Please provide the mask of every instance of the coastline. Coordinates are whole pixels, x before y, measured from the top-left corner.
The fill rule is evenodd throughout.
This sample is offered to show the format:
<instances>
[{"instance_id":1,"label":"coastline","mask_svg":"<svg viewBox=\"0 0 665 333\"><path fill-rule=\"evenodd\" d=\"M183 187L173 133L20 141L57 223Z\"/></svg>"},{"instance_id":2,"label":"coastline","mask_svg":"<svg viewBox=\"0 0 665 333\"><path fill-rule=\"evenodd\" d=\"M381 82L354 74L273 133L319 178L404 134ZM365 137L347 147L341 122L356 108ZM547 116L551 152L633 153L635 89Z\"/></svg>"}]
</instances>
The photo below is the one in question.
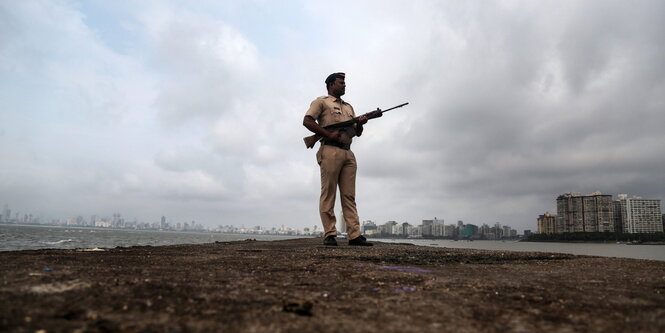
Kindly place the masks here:
<instances>
[{"instance_id":1,"label":"coastline","mask_svg":"<svg viewBox=\"0 0 665 333\"><path fill-rule=\"evenodd\" d=\"M427 247L392 243L378 243L372 248L351 247L341 240L339 247L323 247L320 237L273 241L245 241L189 245L127 247L94 251L72 250L32 250L0 253L0 302L11 305L0 309L0 330L18 332L57 331L238 331L293 332L297 331L348 332L570 331L633 331L656 332L665 330L665 261L591 257L554 253L497 251Z\"/></svg>"},{"instance_id":2,"label":"coastline","mask_svg":"<svg viewBox=\"0 0 665 333\"><path fill-rule=\"evenodd\" d=\"M585 244L583 243L592 244L613 244L636 245L665 245L665 241L653 241L637 242L615 241L597 241L589 240L585 241L579 240L529 240L525 239L518 242L533 243L576 243Z\"/></svg>"},{"instance_id":3,"label":"coastline","mask_svg":"<svg viewBox=\"0 0 665 333\"><path fill-rule=\"evenodd\" d=\"M638 244L617 244L616 242L608 243L594 243L586 242L582 243L562 242L533 242L501 241L484 240L472 241L460 241L440 240L436 241L426 240L404 240L398 242L410 243L422 246L431 246L449 248L459 248L498 251L535 252L540 252L563 253L586 256L611 257L665 261L665 246L648 245ZM394 243L399 241L390 239L378 239L387 243Z\"/></svg>"}]
</instances>

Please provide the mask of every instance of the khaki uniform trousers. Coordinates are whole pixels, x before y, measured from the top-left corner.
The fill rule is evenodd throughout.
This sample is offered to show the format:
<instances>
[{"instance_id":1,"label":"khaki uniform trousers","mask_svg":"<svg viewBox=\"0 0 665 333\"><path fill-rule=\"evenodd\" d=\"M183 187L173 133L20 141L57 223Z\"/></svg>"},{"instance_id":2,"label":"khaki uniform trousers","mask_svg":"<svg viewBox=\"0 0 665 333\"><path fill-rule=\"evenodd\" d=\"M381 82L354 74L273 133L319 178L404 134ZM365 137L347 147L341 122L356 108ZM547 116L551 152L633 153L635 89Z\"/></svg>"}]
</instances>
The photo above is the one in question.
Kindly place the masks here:
<instances>
[{"instance_id":1,"label":"khaki uniform trousers","mask_svg":"<svg viewBox=\"0 0 665 333\"><path fill-rule=\"evenodd\" d=\"M322 145L317 153L317 161L320 166L321 178L320 214L325 234L324 237L333 236L337 234L334 210L337 188L339 186L343 216L347 227L347 233L350 240L360 236L360 226L355 199L355 185L357 166L355 157L352 151L328 145Z\"/></svg>"}]
</instances>

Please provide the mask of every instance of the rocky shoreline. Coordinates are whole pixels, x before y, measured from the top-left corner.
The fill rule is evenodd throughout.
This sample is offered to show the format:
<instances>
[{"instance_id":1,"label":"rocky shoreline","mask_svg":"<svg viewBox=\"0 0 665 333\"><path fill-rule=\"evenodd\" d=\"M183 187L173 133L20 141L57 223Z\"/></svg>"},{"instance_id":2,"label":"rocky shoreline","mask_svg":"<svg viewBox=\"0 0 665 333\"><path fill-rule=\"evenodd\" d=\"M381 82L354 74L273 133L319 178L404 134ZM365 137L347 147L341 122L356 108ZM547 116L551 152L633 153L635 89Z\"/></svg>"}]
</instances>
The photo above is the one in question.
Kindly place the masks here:
<instances>
[{"instance_id":1,"label":"rocky shoreline","mask_svg":"<svg viewBox=\"0 0 665 333\"><path fill-rule=\"evenodd\" d=\"M644 260L590 257L562 254L513 252L421 247L408 244L377 243L374 247L351 247L341 241L339 247L324 247L319 239L296 239L270 242L247 241L178 246L117 248L94 251L72 250L37 250L0 253L0 331L17 332L395 332L529 332L533 331L564 332L578 331L593 332L624 331L665 332L665 262Z\"/></svg>"}]
</instances>

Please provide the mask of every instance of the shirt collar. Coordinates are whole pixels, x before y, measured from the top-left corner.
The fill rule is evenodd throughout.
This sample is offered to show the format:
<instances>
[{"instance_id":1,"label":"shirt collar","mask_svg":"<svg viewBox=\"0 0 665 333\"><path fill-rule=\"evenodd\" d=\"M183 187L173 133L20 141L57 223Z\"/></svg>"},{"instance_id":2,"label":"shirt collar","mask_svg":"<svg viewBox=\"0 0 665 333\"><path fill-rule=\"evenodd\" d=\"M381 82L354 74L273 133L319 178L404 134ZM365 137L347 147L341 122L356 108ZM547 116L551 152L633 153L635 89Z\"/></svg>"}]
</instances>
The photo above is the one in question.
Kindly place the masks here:
<instances>
[{"instance_id":1,"label":"shirt collar","mask_svg":"<svg viewBox=\"0 0 665 333\"><path fill-rule=\"evenodd\" d=\"M340 101L342 104L347 103L341 98L342 97L338 98L337 97L330 95L327 96L330 97L334 99L334 102Z\"/></svg>"}]
</instances>

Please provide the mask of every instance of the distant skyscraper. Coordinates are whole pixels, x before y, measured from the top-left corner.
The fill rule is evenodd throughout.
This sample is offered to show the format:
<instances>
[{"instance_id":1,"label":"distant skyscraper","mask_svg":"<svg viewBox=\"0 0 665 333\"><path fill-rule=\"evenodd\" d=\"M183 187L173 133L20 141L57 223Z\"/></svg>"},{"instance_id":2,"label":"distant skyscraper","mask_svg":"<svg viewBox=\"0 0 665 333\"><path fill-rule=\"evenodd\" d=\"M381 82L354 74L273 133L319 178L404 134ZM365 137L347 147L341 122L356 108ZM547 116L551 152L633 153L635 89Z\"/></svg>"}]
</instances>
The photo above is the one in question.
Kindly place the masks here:
<instances>
[{"instance_id":1,"label":"distant skyscraper","mask_svg":"<svg viewBox=\"0 0 665 333\"><path fill-rule=\"evenodd\" d=\"M663 232L663 226L660 200L650 199L645 199L638 197L628 198L626 194L621 194L618 201L621 212L621 221L623 232L628 233L646 233Z\"/></svg>"},{"instance_id":2,"label":"distant skyscraper","mask_svg":"<svg viewBox=\"0 0 665 333\"><path fill-rule=\"evenodd\" d=\"M446 236L445 231L445 227L444 220L439 220L435 217L433 221L432 228L432 235L437 237L441 237Z\"/></svg>"},{"instance_id":3,"label":"distant skyscraper","mask_svg":"<svg viewBox=\"0 0 665 333\"><path fill-rule=\"evenodd\" d=\"M544 214L539 216L537 220L538 226L538 234L553 234L557 233L557 215L547 212Z\"/></svg>"},{"instance_id":4,"label":"distant skyscraper","mask_svg":"<svg viewBox=\"0 0 665 333\"><path fill-rule=\"evenodd\" d=\"M377 225L373 222L369 220L362 222L362 233L368 235L373 235L377 233L378 231Z\"/></svg>"},{"instance_id":5,"label":"distant skyscraper","mask_svg":"<svg viewBox=\"0 0 665 333\"><path fill-rule=\"evenodd\" d=\"M455 225L451 224L449 225L445 225L444 228L444 233L446 237L454 237L456 228Z\"/></svg>"},{"instance_id":6,"label":"distant skyscraper","mask_svg":"<svg viewBox=\"0 0 665 333\"><path fill-rule=\"evenodd\" d=\"M384 234L399 234L399 228L402 226L395 221L389 221L378 227L380 228L379 229L379 233Z\"/></svg>"},{"instance_id":7,"label":"distant skyscraper","mask_svg":"<svg viewBox=\"0 0 665 333\"><path fill-rule=\"evenodd\" d=\"M347 227L346 223L344 219L343 211L340 209L339 213L339 217L337 219L336 224L336 228L338 232L338 233L346 235L347 233Z\"/></svg>"},{"instance_id":8,"label":"distant skyscraper","mask_svg":"<svg viewBox=\"0 0 665 333\"><path fill-rule=\"evenodd\" d=\"M579 193L566 193L557 197L557 230L559 233L566 232L614 232L614 208L611 195L604 195L600 192L596 192L588 195L583 195Z\"/></svg>"},{"instance_id":9,"label":"distant skyscraper","mask_svg":"<svg viewBox=\"0 0 665 333\"><path fill-rule=\"evenodd\" d=\"M479 229L479 234L483 235L486 237L490 236L490 232L491 228L485 222Z\"/></svg>"},{"instance_id":10,"label":"distant skyscraper","mask_svg":"<svg viewBox=\"0 0 665 333\"><path fill-rule=\"evenodd\" d=\"M410 232L412 227L408 222L403 222L401 226L401 235L408 236Z\"/></svg>"},{"instance_id":11,"label":"distant skyscraper","mask_svg":"<svg viewBox=\"0 0 665 333\"><path fill-rule=\"evenodd\" d=\"M503 231L502 236L505 237L510 237L511 235L512 228L509 226L503 226Z\"/></svg>"},{"instance_id":12,"label":"distant skyscraper","mask_svg":"<svg viewBox=\"0 0 665 333\"><path fill-rule=\"evenodd\" d=\"M477 235L479 230L478 226L477 226L473 224L465 224L461 231L460 230L460 235L465 236L463 237L471 238Z\"/></svg>"},{"instance_id":13,"label":"distant skyscraper","mask_svg":"<svg viewBox=\"0 0 665 333\"><path fill-rule=\"evenodd\" d=\"M421 228L422 236L432 236L433 234L433 228L434 220L422 220Z\"/></svg>"},{"instance_id":14,"label":"distant skyscraper","mask_svg":"<svg viewBox=\"0 0 665 333\"><path fill-rule=\"evenodd\" d=\"M11 219L11 210L10 210L8 205L6 204L5 203L2 215L3 217L4 222L9 222Z\"/></svg>"},{"instance_id":15,"label":"distant skyscraper","mask_svg":"<svg viewBox=\"0 0 665 333\"><path fill-rule=\"evenodd\" d=\"M623 222L624 218L623 217L625 214L625 207L622 207L621 202L622 201L618 200L613 202L613 210L615 226L615 232L623 233L625 232L623 228ZM619 197L623 196L619 193Z\"/></svg>"},{"instance_id":16,"label":"distant skyscraper","mask_svg":"<svg viewBox=\"0 0 665 333\"><path fill-rule=\"evenodd\" d=\"M491 233L493 233L493 237L497 239L501 238L503 235L503 230L500 223L498 222L496 222L494 226L494 227L491 228Z\"/></svg>"}]
</instances>

